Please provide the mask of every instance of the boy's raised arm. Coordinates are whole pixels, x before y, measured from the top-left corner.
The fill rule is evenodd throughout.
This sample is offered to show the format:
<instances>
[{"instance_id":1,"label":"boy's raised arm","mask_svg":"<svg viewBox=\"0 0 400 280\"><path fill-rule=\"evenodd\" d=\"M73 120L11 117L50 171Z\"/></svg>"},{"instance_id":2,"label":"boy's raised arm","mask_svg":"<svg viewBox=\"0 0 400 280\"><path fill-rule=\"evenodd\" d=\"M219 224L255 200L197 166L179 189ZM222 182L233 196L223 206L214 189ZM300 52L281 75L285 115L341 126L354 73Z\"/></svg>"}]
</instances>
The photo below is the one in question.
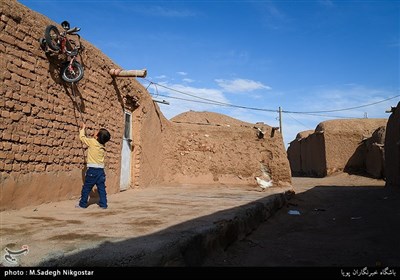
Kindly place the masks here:
<instances>
[{"instance_id":1,"label":"boy's raised arm","mask_svg":"<svg viewBox=\"0 0 400 280\"><path fill-rule=\"evenodd\" d=\"M79 137L81 141L87 145L89 145L88 139L85 134L85 123L82 123L81 126L81 128L79 132Z\"/></svg>"}]
</instances>

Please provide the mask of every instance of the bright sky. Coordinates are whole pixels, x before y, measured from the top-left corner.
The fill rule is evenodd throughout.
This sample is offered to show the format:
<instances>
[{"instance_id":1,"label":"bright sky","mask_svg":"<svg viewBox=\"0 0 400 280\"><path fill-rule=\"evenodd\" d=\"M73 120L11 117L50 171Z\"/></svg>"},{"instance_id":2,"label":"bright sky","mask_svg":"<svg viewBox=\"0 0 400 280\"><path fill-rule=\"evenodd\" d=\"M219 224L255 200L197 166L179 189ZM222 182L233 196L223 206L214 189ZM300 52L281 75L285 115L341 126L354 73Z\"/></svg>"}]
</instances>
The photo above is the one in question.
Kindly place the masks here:
<instances>
[{"instance_id":1,"label":"bright sky","mask_svg":"<svg viewBox=\"0 0 400 280\"><path fill-rule=\"evenodd\" d=\"M81 27L80 35L98 48L124 69L148 69L146 79L136 78L154 95L154 99L168 101L170 105L158 104L167 119L189 110L218 112L250 123L263 122L271 126L279 126L278 107L283 108L282 124L285 146L294 139L298 132L315 128L319 122L339 117L376 118L388 118L385 110L400 102L400 0L348 0L252 1L242 0L186 1L86 0L82 1L40 0L19 0L25 5L58 23L68 19L71 25ZM351 110L317 113L321 116L286 112L304 112L327 111L355 107L381 101L396 96L396 98L373 105ZM238 106L234 107L213 105L211 100ZM251 110L237 107L241 106L267 110ZM197 102L190 102L175 98L191 99Z\"/></svg>"}]
</instances>

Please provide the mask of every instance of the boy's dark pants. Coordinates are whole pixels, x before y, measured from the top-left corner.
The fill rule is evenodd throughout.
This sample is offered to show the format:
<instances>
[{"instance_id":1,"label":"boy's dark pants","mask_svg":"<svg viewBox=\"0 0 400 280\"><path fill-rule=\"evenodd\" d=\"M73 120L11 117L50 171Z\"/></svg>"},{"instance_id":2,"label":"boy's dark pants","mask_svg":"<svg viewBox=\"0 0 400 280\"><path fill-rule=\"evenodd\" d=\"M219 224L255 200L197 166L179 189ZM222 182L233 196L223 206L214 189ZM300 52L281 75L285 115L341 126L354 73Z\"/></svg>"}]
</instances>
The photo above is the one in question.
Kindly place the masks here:
<instances>
[{"instance_id":1,"label":"boy's dark pants","mask_svg":"<svg viewBox=\"0 0 400 280\"><path fill-rule=\"evenodd\" d=\"M87 207L88 197L94 185L96 184L100 199L99 202L99 206L103 208L107 208L107 199L106 188L105 184L106 176L103 168L97 168L89 167L86 172L84 185L83 185L81 194L81 198L79 202L79 206L85 208Z\"/></svg>"}]
</instances>

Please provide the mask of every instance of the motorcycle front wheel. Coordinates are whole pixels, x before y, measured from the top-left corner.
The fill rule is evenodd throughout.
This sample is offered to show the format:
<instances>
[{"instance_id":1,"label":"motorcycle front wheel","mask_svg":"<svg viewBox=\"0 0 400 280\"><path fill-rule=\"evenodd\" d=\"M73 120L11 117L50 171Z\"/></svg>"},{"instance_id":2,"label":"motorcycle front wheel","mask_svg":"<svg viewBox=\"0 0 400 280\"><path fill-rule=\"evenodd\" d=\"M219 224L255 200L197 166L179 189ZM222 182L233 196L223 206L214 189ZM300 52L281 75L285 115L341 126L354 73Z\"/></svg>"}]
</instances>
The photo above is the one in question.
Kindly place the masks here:
<instances>
[{"instance_id":1,"label":"motorcycle front wheel","mask_svg":"<svg viewBox=\"0 0 400 280\"><path fill-rule=\"evenodd\" d=\"M71 83L80 81L83 77L84 73L84 70L82 66L79 62L75 61L73 61L72 65L66 64L61 70L61 76L64 81Z\"/></svg>"}]
</instances>

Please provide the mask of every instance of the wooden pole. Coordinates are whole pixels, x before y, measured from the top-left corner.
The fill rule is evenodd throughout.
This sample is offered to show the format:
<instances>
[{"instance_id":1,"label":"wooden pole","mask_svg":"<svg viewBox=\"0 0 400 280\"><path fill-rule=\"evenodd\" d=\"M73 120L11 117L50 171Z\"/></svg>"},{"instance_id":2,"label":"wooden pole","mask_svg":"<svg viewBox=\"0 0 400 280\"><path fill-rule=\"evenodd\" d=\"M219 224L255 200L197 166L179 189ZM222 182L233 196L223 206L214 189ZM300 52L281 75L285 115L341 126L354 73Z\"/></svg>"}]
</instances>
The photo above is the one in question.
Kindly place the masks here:
<instances>
[{"instance_id":1,"label":"wooden pole","mask_svg":"<svg viewBox=\"0 0 400 280\"><path fill-rule=\"evenodd\" d=\"M109 72L110 75L114 77L138 77L142 78L146 77L147 73L147 69L139 70L132 70L114 69L110 69Z\"/></svg>"},{"instance_id":2,"label":"wooden pole","mask_svg":"<svg viewBox=\"0 0 400 280\"><path fill-rule=\"evenodd\" d=\"M279 107L279 126L281 135L283 135L282 126L282 109L283 108Z\"/></svg>"}]
</instances>

